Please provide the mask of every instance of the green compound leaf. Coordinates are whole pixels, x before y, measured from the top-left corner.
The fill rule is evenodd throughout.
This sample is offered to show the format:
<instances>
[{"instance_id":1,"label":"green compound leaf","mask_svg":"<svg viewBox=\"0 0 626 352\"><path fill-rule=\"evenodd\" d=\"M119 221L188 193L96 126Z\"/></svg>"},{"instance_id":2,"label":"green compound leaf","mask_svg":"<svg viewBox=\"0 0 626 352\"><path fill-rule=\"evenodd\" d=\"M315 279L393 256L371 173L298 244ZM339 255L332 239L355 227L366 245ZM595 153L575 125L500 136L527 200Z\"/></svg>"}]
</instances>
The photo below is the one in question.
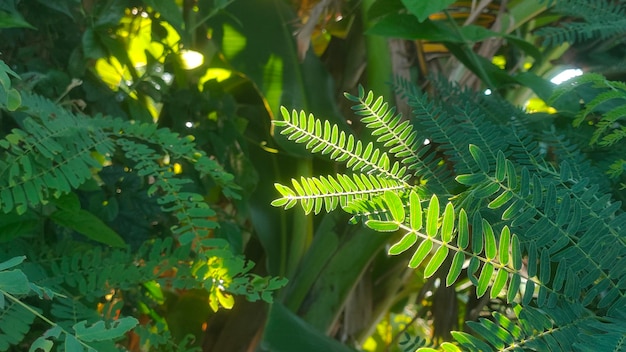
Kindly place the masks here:
<instances>
[{"instance_id":1,"label":"green compound leaf","mask_svg":"<svg viewBox=\"0 0 626 352\"><path fill-rule=\"evenodd\" d=\"M418 238L417 234L413 232L408 232L410 233L405 234L402 239L390 247L388 251L388 255L397 255L405 251L415 244Z\"/></svg>"},{"instance_id":2,"label":"green compound leaf","mask_svg":"<svg viewBox=\"0 0 626 352\"><path fill-rule=\"evenodd\" d=\"M418 267L425 258L429 253L433 246L433 244L430 240L426 240L421 243L411 259L409 263L409 267L414 268Z\"/></svg>"}]
</instances>

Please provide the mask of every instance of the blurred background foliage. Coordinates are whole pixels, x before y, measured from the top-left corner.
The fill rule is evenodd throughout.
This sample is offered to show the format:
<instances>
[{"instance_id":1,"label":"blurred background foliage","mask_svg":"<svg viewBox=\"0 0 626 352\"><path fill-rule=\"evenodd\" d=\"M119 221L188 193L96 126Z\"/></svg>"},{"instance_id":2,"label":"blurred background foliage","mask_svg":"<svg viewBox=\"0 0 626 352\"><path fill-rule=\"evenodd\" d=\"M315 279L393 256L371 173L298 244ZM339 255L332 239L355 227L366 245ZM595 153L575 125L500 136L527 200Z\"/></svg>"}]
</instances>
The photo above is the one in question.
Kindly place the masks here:
<instances>
[{"instance_id":1,"label":"blurred background foliage","mask_svg":"<svg viewBox=\"0 0 626 352\"><path fill-rule=\"evenodd\" d=\"M214 235L227 240L232 250L257 263L255 273L288 278L288 284L276 294L274 305L237 298L220 302L226 309L215 312L204 293L193 291L169 291L158 310L177 341L192 333L195 346L207 351L311 351L332 350L403 351L449 339L451 329L463 329L459 322L478 318L484 309L497 310L502 301L474 298L470 290L438 287L437 278L425 281L420 272L407 268L407 256L387 257L385 249L390 240L363 227L349 225L346 217L335 213L314 218L299 211L284 212L269 205L275 197L274 182L285 183L297 175L327 174L332 164L308 156L303 150L273 134L271 123L282 106L306 110L359 133L359 121L353 119L343 95L362 84L395 103L408 116L407 104L394 95L388 83L395 75L414 81L429 92L433 76L440 76L465 88L499 95L529 111L536 112L538 128L546 127L541 117L552 112L545 102L553 90L550 80L567 67L599 72L619 81L626 72L623 38L619 33L571 38L545 31L547 26L558 28L586 20L583 13L571 13L549 1L527 0L494 1L326 0L4 0L0 6L0 58L22 78L13 85L49 98L71 110L90 115L105 114L165 127L182 135L193 135L198 147L224 166L241 188L241 199L229 200L221 196L219 187L204 179L197 179L194 187L214 208L221 223ZM160 236L170 219L163 219L156 201L146 195L144 180L128 174L122 162L99 172L103 187L84 187L79 193L81 206L110 226L134 249L145 241ZM3 136L19 123L7 115L0 115ZM173 170L193 178L189 165L176 163ZM4 246L23 234L3 235ZM142 349L130 338L125 347L137 351Z\"/></svg>"}]
</instances>

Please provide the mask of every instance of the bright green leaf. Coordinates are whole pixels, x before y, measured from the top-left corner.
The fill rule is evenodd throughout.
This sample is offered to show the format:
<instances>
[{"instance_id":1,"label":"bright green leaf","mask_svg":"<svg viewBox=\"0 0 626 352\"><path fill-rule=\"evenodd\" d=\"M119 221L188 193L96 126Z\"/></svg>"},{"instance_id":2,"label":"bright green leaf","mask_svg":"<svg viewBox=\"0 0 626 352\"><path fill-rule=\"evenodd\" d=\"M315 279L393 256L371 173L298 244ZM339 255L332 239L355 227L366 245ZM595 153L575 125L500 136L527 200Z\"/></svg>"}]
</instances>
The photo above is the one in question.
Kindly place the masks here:
<instances>
[{"instance_id":1,"label":"bright green leaf","mask_svg":"<svg viewBox=\"0 0 626 352\"><path fill-rule=\"evenodd\" d=\"M499 261L504 265L508 265L509 261L509 250L511 237L510 230L508 226L504 226L501 232L499 241Z\"/></svg>"},{"instance_id":2,"label":"bright green leaf","mask_svg":"<svg viewBox=\"0 0 626 352\"><path fill-rule=\"evenodd\" d=\"M451 241L453 237L453 233L455 218L454 208L452 203L448 202L445 208L443 217L441 237L443 242L447 243Z\"/></svg>"},{"instance_id":3,"label":"bright green leaf","mask_svg":"<svg viewBox=\"0 0 626 352\"><path fill-rule=\"evenodd\" d=\"M449 250L447 246L441 246L435 253L427 265L424 271L424 277L428 278L432 276L439 268L447 257Z\"/></svg>"},{"instance_id":4,"label":"bright green leaf","mask_svg":"<svg viewBox=\"0 0 626 352\"><path fill-rule=\"evenodd\" d=\"M439 226L438 219L439 221L439 201L435 194L433 195L429 203L426 222L427 224L427 235L430 237L435 237Z\"/></svg>"},{"instance_id":5,"label":"bright green leaf","mask_svg":"<svg viewBox=\"0 0 626 352\"><path fill-rule=\"evenodd\" d=\"M417 234L413 232L408 232L410 233L405 234L402 239L390 247L388 251L388 255L397 255L405 251L409 248L415 244L418 238Z\"/></svg>"},{"instance_id":6,"label":"bright green leaf","mask_svg":"<svg viewBox=\"0 0 626 352\"><path fill-rule=\"evenodd\" d=\"M459 213L458 228L459 228L458 233L458 246L462 249L468 248L469 240L469 228L467 214L464 209L461 209Z\"/></svg>"},{"instance_id":7,"label":"bright green leaf","mask_svg":"<svg viewBox=\"0 0 626 352\"><path fill-rule=\"evenodd\" d=\"M400 223L404 222L405 216L404 204L400 198L395 192L387 190L384 194L384 198L389 210L391 213L393 218L396 222Z\"/></svg>"},{"instance_id":8,"label":"bright green leaf","mask_svg":"<svg viewBox=\"0 0 626 352\"><path fill-rule=\"evenodd\" d=\"M422 225L422 210L421 203L419 197L415 191L411 191L409 196L410 208L410 223L411 229L417 231L421 229Z\"/></svg>"},{"instance_id":9,"label":"bright green leaf","mask_svg":"<svg viewBox=\"0 0 626 352\"><path fill-rule=\"evenodd\" d=\"M425 258L429 253L433 246L433 245L432 241L426 240L421 243L409 262L409 267L414 268L418 267Z\"/></svg>"},{"instance_id":10,"label":"bright green leaf","mask_svg":"<svg viewBox=\"0 0 626 352\"><path fill-rule=\"evenodd\" d=\"M376 231L383 232L393 232L398 230L399 228L399 224L395 222L390 221L374 220L367 220L365 224L367 226L372 229Z\"/></svg>"}]
</instances>

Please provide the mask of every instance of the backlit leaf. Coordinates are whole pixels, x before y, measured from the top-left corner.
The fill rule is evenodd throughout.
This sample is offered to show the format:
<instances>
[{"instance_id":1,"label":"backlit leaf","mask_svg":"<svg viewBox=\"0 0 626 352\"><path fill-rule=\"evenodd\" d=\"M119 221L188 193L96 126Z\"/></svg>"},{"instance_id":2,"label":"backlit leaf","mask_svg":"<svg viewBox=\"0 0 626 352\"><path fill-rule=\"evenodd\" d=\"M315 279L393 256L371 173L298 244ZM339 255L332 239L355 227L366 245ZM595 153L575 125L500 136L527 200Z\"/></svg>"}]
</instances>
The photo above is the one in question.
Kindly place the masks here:
<instances>
[{"instance_id":1,"label":"backlit leaf","mask_svg":"<svg viewBox=\"0 0 626 352\"><path fill-rule=\"evenodd\" d=\"M409 263L409 267L414 268L418 267L425 258L429 253L433 246L432 242L428 240L424 240L418 247L418 248L412 257Z\"/></svg>"},{"instance_id":2,"label":"backlit leaf","mask_svg":"<svg viewBox=\"0 0 626 352\"><path fill-rule=\"evenodd\" d=\"M399 228L399 224L395 222L390 221L376 220L366 220L365 225L372 229L376 231L383 232L390 232L397 231Z\"/></svg>"},{"instance_id":3,"label":"backlit leaf","mask_svg":"<svg viewBox=\"0 0 626 352\"><path fill-rule=\"evenodd\" d=\"M461 209L459 213L458 228L459 226L458 233L458 244L459 248L464 249L468 247L469 241L469 231L468 220L467 215L464 209Z\"/></svg>"},{"instance_id":4,"label":"backlit leaf","mask_svg":"<svg viewBox=\"0 0 626 352\"><path fill-rule=\"evenodd\" d=\"M426 267L424 271L424 277L428 278L432 276L436 272L447 257L449 250L447 246L441 246L435 253Z\"/></svg>"},{"instance_id":5,"label":"backlit leaf","mask_svg":"<svg viewBox=\"0 0 626 352\"><path fill-rule=\"evenodd\" d=\"M384 194L384 198L389 210L391 213L394 220L399 223L403 223L405 216L405 212L403 203L399 196L395 192L387 190Z\"/></svg>"},{"instance_id":6,"label":"backlit leaf","mask_svg":"<svg viewBox=\"0 0 626 352\"><path fill-rule=\"evenodd\" d=\"M415 191L411 191L409 196L410 208L410 225L413 230L420 230L422 226L422 210L421 203L419 197Z\"/></svg>"},{"instance_id":7,"label":"backlit leaf","mask_svg":"<svg viewBox=\"0 0 626 352\"><path fill-rule=\"evenodd\" d=\"M413 232L408 232L410 233L405 234L402 239L390 247L388 251L388 255L397 255L405 251L409 248L415 244L418 238L417 234Z\"/></svg>"},{"instance_id":8,"label":"backlit leaf","mask_svg":"<svg viewBox=\"0 0 626 352\"><path fill-rule=\"evenodd\" d=\"M439 224L438 222L439 218L439 201L435 194L433 195L429 203L426 222L427 222L427 235L430 237L434 237L436 236Z\"/></svg>"},{"instance_id":9,"label":"backlit leaf","mask_svg":"<svg viewBox=\"0 0 626 352\"><path fill-rule=\"evenodd\" d=\"M452 237L455 219L454 207L449 201L445 208L443 217L442 226L441 237L443 242L446 243L450 242L452 239Z\"/></svg>"},{"instance_id":10,"label":"backlit leaf","mask_svg":"<svg viewBox=\"0 0 626 352\"><path fill-rule=\"evenodd\" d=\"M508 264L509 260L510 233L508 226L504 226L501 232L499 240L499 260L501 264L506 265Z\"/></svg>"},{"instance_id":11,"label":"backlit leaf","mask_svg":"<svg viewBox=\"0 0 626 352\"><path fill-rule=\"evenodd\" d=\"M446 278L446 286L452 285L456 281L462 270L465 259L465 255L461 252L456 252Z\"/></svg>"}]
</instances>

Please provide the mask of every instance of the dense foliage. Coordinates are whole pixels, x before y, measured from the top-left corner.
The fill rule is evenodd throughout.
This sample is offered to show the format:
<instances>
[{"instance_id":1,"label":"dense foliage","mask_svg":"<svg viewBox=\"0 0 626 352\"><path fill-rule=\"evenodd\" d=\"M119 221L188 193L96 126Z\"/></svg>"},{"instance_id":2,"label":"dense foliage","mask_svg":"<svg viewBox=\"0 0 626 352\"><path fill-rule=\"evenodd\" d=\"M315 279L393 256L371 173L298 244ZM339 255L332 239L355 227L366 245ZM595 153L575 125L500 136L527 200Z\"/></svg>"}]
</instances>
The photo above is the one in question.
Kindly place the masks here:
<instances>
[{"instance_id":1,"label":"dense foliage","mask_svg":"<svg viewBox=\"0 0 626 352\"><path fill-rule=\"evenodd\" d=\"M338 0L78 1L10 0L0 5L0 212L0 350L134 351L241 350L302 351L406 351L424 348L451 350L620 350L625 343L626 267L624 256L624 111L624 5L618 1L588 0L481 2L378 0ZM557 86L548 81L565 64L592 72ZM280 210L300 204L304 210Z\"/></svg>"}]
</instances>

